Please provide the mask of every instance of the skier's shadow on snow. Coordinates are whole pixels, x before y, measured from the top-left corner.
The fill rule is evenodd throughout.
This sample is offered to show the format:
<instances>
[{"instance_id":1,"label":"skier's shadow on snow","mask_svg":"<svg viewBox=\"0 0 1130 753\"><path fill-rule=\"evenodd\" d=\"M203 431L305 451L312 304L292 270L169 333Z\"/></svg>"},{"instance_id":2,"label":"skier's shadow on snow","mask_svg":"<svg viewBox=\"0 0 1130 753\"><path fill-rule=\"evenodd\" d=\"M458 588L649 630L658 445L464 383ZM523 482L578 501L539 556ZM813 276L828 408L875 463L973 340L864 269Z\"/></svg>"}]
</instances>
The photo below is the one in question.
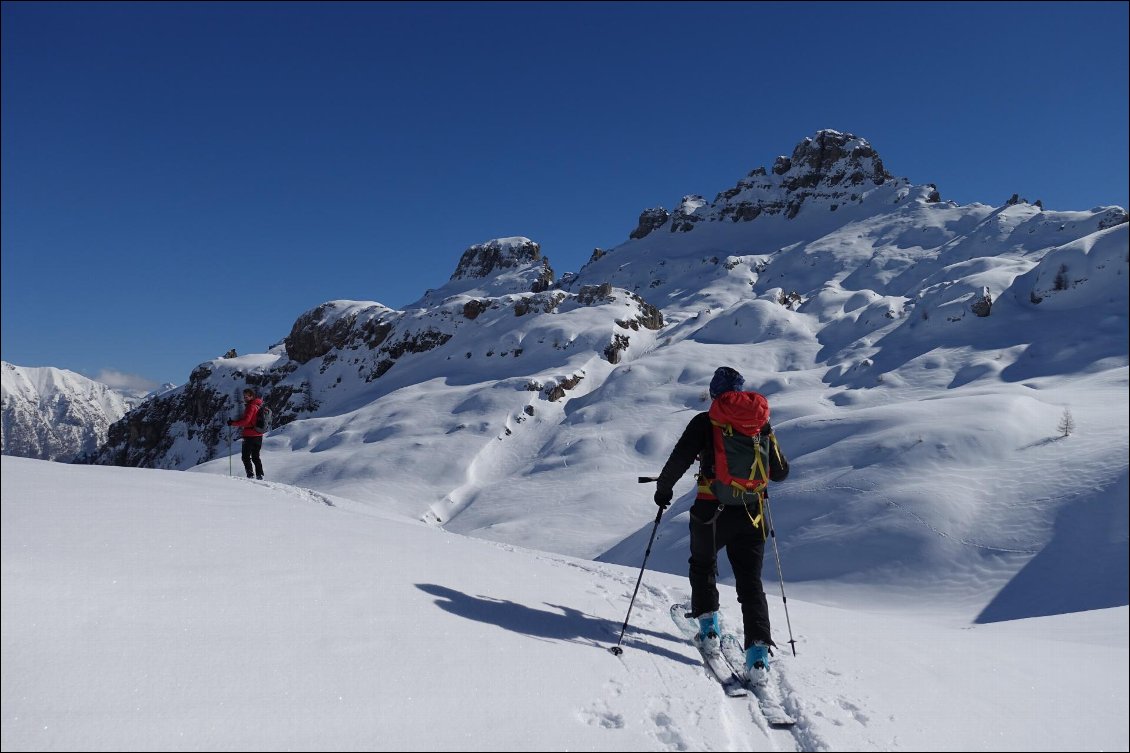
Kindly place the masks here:
<instances>
[{"instance_id":1,"label":"skier's shadow on snow","mask_svg":"<svg viewBox=\"0 0 1130 753\"><path fill-rule=\"evenodd\" d=\"M618 639L622 624L605 619L591 616L566 606L545 604L556 611L539 610L515 602L481 596L472 596L450 588L433 584L416 584L419 589L437 598L436 603L441 609L468 619L491 624L539 639L575 642L608 649ZM626 646L638 649L676 661L692 665L698 664L686 656L656 645L655 641L640 642L641 636L678 642L683 642L673 634L643 629L628 625Z\"/></svg>"}]
</instances>

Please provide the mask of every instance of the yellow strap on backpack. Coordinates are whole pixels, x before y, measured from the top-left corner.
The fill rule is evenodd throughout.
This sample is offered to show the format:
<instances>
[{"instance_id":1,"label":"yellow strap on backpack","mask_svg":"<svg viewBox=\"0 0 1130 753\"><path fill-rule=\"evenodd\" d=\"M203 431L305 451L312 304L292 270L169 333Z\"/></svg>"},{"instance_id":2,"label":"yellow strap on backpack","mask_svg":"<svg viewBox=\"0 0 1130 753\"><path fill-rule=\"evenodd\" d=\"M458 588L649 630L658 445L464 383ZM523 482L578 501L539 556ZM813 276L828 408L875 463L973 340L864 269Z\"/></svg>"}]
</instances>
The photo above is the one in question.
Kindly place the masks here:
<instances>
[{"instance_id":1,"label":"yellow strap on backpack","mask_svg":"<svg viewBox=\"0 0 1130 753\"><path fill-rule=\"evenodd\" d=\"M764 508L763 495L758 494L757 499L759 511L756 517L751 514L749 510L748 504L743 501L743 508L751 521L755 528L761 528L763 532L763 539L767 539L767 533L762 525Z\"/></svg>"}]
</instances>

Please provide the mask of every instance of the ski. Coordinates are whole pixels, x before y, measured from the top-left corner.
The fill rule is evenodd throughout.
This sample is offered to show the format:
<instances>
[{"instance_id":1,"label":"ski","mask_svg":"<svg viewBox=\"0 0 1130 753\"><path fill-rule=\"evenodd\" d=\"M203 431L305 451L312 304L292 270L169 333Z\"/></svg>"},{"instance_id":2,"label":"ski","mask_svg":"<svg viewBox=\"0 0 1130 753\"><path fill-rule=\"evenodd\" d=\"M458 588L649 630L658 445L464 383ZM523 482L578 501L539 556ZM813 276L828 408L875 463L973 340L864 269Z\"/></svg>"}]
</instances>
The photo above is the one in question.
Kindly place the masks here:
<instances>
[{"instance_id":1,"label":"ski","mask_svg":"<svg viewBox=\"0 0 1130 753\"><path fill-rule=\"evenodd\" d=\"M745 667L745 652L735 635L723 634L721 638L722 653L733 673L742 679L743 683L755 696L762 714L769 725L776 728L789 728L796 724L796 719L785 710L779 696L779 689L776 683L771 682L755 683L749 677Z\"/></svg>"},{"instance_id":2,"label":"ski","mask_svg":"<svg viewBox=\"0 0 1130 753\"><path fill-rule=\"evenodd\" d=\"M670 609L672 619L679 630L698 650L708 671L721 685L727 696L734 697L743 697L749 694L749 689L741 676L736 673L723 654L704 651L693 641L698 632L698 625L686 616L689 608L686 604L673 604Z\"/></svg>"}]
</instances>

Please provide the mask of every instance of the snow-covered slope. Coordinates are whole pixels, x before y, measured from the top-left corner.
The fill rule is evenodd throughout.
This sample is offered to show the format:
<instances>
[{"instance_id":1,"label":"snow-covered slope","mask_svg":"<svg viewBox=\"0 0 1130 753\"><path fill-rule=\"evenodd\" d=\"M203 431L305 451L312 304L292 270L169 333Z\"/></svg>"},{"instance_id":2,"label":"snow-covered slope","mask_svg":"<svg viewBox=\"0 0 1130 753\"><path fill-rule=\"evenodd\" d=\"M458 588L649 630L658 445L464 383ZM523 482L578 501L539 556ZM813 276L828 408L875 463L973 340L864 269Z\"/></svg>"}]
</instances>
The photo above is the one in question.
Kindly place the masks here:
<instances>
[{"instance_id":1,"label":"snow-covered slope","mask_svg":"<svg viewBox=\"0 0 1130 753\"><path fill-rule=\"evenodd\" d=\"M811 602L790 589L788 603L797 652L778 651L773 675L798 723L792 730L770 729L748 700L726 698L668 617L668 605L688 597L685 576L646 572L618 658L606 650L618 642L639 570L458 536L368 505L301 487L196 473L77 466L3 457L3 750L235 750L534 751L541 750L1070 751L1127 749L1127 607L971 626L964 613L939 614L934 603L855 598L850 608L820 604L845 597L833 582ZM782 647L789 636L781 599L770 589L770 609ZM1080 558L1060 563L1079 585L1093 579L1091 562ZM721 587L724 618L740 623L733 590ZM957 512L961 501L949 496L938 507ZM683 528L665 520L660 537ZM845 556L829 548L822 559Z\"/></svg>"}]
</instances>

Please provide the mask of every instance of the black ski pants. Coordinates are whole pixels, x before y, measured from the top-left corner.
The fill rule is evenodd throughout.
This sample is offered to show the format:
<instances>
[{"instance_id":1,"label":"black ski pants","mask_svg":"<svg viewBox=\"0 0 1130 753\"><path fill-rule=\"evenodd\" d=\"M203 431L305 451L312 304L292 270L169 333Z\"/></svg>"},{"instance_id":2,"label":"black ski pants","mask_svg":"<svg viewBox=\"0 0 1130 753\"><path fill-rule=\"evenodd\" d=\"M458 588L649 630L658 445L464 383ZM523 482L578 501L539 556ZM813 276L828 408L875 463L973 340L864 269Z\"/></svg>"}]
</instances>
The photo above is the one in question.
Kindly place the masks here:
<instances>
[{"instance_id":1,"label":"black ski pants","mask_svg":"<svg viewBox=\"0 0 1130 753\"><path fill-rule=\"evenodd\" d=\"M735 576L737 597L742 609L746 649L757 639L773 646L766 597L761 579L765 544L765 527L754 524L744 507L738 506L723 506L720 512L718 503L710 500L697 500L690 510L690 582L692 591L691 608L695 616L719 610L719 594L717 588L717 554L724 547ZM754 508L750 511L756 517L758 511Z\"/></svg>"},{"instance_id":2,"label":"black ski pants","mask_svg":"<svg viewBox=\"0 0 1130 753\"><path fill-rule=\"evenodd\" d=\"M242 437L243 442L241 456L244 467L248 478L255 477L262 478L264 474L263 467L260 456L263 440L262 436Z\"/></svg>"}]
</instances>

